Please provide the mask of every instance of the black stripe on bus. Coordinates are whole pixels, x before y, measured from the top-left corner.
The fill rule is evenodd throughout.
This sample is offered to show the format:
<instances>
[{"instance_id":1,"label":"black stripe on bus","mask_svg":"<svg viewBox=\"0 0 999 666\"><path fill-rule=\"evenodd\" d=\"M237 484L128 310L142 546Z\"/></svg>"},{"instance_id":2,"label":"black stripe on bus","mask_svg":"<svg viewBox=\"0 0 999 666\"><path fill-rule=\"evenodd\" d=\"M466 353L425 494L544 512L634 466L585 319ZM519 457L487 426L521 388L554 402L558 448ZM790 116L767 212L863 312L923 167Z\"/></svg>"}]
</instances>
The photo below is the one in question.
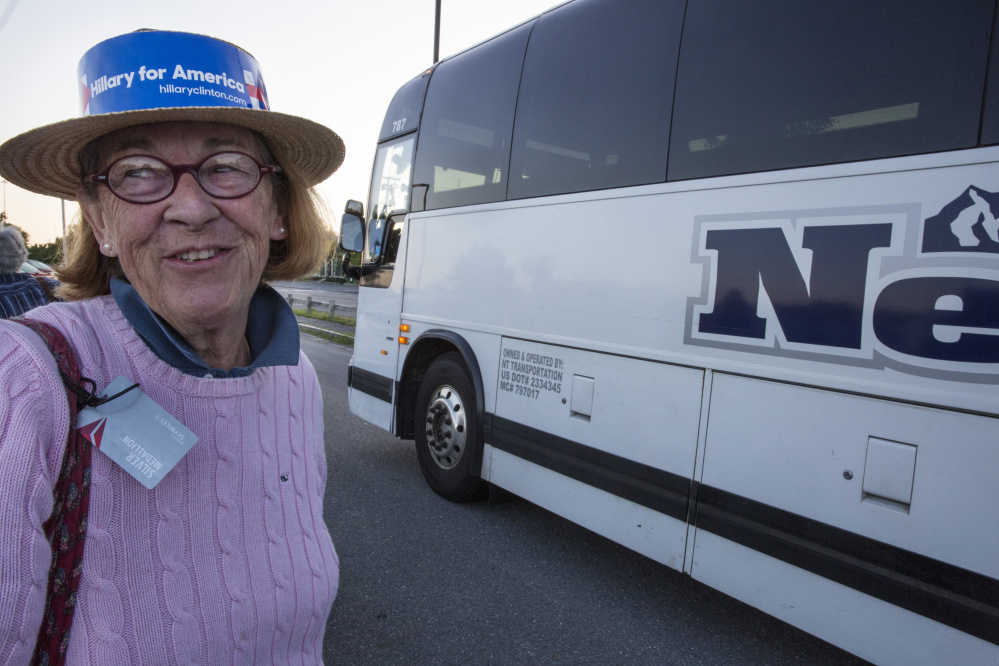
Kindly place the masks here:
<instances>
[{"instance_id":1,"label":"black stripe on bus","mask_svg":"<svg viewBox=\"0 0 999 666\"><path fill-rule=\"evenodd\" d=\"M999 580L980 574L715 488L701 484L696 489L696 526L712 533L992 643L999 644Z\"/></svg>"},{"instance_id":2,"label":"black stripe on bus","mask_svg":"<svg viewBox=\"0 0 999 666\"><path fill-rule=\"evenodd\" d=\"M490 414L485 415L485 441L498 449L682 521L686 521L688 497L693 508L691 516L697 527L805 570L995 644L999 644L999 580L702 484L691 484L690 479L641 464Z\"/></svg>"},{"instance_id":3,"label":"black stripe on bus","mask_svg":"<svg viewBox=\"0 0 999 666\"><path fill-rule=\"evenodd\" d=\"M565 439L489 413L485 420L485 440L494 447L574 479L682 521L686 521L691 485L690 479Z\"/></svg>"},{"instance_id":4,"label":"black stripe on bus","mask_svg":"<svg viewBox=\"0 0 999 666\"><path fill-rule=\"evenodd\" d=\"M361 392L383 401L391 403L392 397L392 388L394 383L392 379L354 366L349 376L349 386Z\"/></svg>"}]
</instances>

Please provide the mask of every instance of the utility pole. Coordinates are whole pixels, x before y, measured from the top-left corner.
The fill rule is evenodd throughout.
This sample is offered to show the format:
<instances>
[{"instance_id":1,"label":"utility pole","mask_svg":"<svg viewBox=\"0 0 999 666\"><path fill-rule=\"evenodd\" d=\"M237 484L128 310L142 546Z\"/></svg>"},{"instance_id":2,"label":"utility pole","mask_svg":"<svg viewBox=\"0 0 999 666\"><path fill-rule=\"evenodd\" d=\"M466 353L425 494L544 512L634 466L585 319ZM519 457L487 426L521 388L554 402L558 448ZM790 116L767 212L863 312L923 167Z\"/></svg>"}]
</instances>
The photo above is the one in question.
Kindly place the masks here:
<instances>
[{"instance_id":1,"label":"utility pole","mask_svg":"<svg viewBox=\"0 0 999 666\"><path fill-rule=\"evenodd\" d=\"M65 200L60 197L60 204L62 216L62 235L63 257L66 257L67 245L66 227L65 206Z\"/></svg>"},{"instance_id":2,"label":"utility pole","mask_svg":"<svg viewBox=\"0 0 999 666\"><path fill-rule=\"evenodd\" d=\"M433 61L436 64L439 60L440 23L441 11L441 0L436 0L435 23L434 48Z\"/></svg>"}]
</instances>

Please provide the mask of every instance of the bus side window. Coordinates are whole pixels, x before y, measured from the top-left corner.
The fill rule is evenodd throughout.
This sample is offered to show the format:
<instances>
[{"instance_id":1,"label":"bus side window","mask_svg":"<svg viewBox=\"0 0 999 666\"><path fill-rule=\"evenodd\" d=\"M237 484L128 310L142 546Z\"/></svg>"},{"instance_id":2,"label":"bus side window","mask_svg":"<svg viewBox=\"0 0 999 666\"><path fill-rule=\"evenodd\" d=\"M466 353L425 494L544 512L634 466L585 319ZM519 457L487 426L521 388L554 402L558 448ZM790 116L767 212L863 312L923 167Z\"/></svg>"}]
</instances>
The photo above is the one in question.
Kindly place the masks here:
<instances>
[{"instance_id":1,"label":"bus side window","mask_svg":"<svg viewBox=\"0 0 999 666\"><path fill-rule=\"evenodd\" d=\"M952 150L977 146L994 0L880 0L778 1L763 12L759 4L740 0L690 0L684 22L669 157L669 181Z\"/></svg>"},{"instance_id":2,"label":"bus side window","mask_svg":"<svg viewBox=\"0 0 999 666\"><path fill-rule=\"evenodd\" d=\"M992 32L993 37L992 48L989 60L988 78L986 89L981 139L982 145L999 144L999 39L995 39L999 32L999 13L997 13Z\"/></svg>"},{"instance_id":3,"label":"bus side window","mask_svg":"<svg viewBox=\"0 0 999 666\"><path fill-rule=\"evenodd\" d=\"M390 265L395 264L400 243L403 226L403 217L401 216L392 221L386 237L384 252L384 264Z\"/></svg>"},{"instance_id":4,"label":"bus side window","mask_svg":"<svg viewBox=\"0 0 999 666\"><path fill-rule=\"evenodd\" d=\"M660 182L666 179L666 157L675 73L684 8L681 0L621 0L614 2L577 1L538 18L529 43L519 95L510 170L509 199L515 199Z\"/></svg>"},{"instance_id":5,"label":"bus side window","mask_svg":"<svg viewBox=\"0 0 999 666\"><path fill-rule=\"evenodd\" d=\"M531 25L529 24L499 36L487 43L438 65L431 76L420 126L420 136L413 182L430 184L426 196L426 210L498 201L505 199L510 146L517 92L524 54Z\"/></svg>"}]
</instances>

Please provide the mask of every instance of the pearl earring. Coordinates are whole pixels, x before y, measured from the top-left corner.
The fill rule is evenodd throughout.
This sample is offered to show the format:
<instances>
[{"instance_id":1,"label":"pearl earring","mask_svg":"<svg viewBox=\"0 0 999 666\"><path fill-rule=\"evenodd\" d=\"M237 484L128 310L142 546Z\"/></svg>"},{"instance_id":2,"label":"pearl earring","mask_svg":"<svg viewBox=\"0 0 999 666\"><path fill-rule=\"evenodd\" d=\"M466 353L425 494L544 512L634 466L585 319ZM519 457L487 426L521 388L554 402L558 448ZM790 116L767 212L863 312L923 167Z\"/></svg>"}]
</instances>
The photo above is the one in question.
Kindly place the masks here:
<instances>
[{"instance_id":1,"label":"pearl earring","mask_svg":"<svg viewBox=\"0 0 999 666\"><path fill-rule=\"evenodd\" d=\"M110 243L105 242L103 245L104 249L109 250L110 250L111 246Z\"/></svg>"},{"instance_id":2,"label":"pearl earring","mask_svg":"<svg viewBox=\"0 0 999 666\"><path fill-rule=\"evenodd\" d=\"M282 234L284 234L286 231L284 227L280 227L282 228L279 228L279 232Z\"/></svg>"}]
</instances>

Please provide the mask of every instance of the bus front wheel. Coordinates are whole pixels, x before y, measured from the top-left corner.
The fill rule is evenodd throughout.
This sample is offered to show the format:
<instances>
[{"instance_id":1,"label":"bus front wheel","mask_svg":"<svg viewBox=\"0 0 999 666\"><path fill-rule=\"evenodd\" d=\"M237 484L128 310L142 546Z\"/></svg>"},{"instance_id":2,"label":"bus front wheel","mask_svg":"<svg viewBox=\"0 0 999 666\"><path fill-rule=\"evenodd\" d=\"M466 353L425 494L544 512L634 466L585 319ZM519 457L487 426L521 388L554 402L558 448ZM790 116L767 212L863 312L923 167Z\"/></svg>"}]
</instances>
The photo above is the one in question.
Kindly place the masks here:
<instances>
[{"instance_id":1,"label":"bus front wheel","mask_svg":"<svg viewBox=\"0 0 999 666\"><path fill-rule=\"evenodd\" d=\"M483 497L488 485L470 472L474 447L478 447L474 389L458 353L453 352L441 356L432 363L422 380L417 394L415 436L417 455L423 475L430 487L439 495L451 501L462 502Z\"/></svg>"}]
</instances>

